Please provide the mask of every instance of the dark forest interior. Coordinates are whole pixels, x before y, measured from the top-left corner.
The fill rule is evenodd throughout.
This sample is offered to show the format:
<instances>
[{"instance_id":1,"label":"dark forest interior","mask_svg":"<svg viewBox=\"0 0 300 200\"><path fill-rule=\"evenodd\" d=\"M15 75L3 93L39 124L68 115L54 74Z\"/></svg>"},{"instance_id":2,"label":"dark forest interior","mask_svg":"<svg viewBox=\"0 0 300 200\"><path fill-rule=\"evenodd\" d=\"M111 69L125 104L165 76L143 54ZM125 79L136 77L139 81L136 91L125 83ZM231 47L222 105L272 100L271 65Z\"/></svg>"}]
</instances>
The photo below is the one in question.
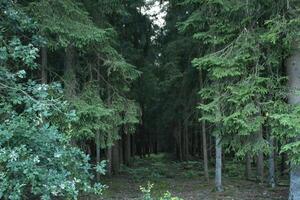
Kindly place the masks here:
<instances>
[{"instance_id":1,"label":"dark forest interior","mask_svg":"<svg viewBox=\"0 0 300 200\"><path fill-rule=\"evenodd\" d=\"M300 70L300 0L74 0L0 0L0 199L6 200L95 199L185 200L202 199L278 199L300 200Z\"/></svg>"}]
</instances>

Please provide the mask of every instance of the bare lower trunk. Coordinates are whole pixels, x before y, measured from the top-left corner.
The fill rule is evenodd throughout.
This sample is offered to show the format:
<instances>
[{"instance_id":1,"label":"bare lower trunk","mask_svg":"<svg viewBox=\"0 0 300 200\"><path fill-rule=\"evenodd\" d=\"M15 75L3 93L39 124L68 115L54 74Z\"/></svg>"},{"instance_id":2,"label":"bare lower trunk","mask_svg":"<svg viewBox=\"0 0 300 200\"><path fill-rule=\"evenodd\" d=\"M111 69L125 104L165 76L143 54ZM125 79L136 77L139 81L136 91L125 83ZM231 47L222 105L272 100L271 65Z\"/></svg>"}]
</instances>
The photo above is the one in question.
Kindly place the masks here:
<instances>
[{"instance_id":1,"label":"bare lower trunk","mask_svg":"<svg viewBox=\"0 0 300 200\"><path fill-rule=\"evenodd\" d=\"M64 79L65 93L67 98L71 98L75 96L76 92L75 93L76 88L76 84L75 67L75 48L71 45L67 47L65 51L65 66Z\"/></svg>"},{"instance_id":2,"label":"bare lower trunk","mask_svg":"<svg viewBox=\"0 0 300 200\"><path fill-rule=\"evenodd\" d=\"M118 147L119 151L119 165L124 164L123 148L123 141L121 140L119 140L118 144L119 142L119 149Z\"/></svg>"},{"instance_id":3,"label":"bare lower trunk","mask_svg":"<svg viewBox=\"0 0 300 200\"><path fill-rule=\"evenodd\" d=\"M250 154L248 152L246 155L246 164L245 175L247 180L250 180L251 176L251 163L252 159Z\"/></svg>"},{"instance_id":4,"label":"bare lower trunk","mask_svg":"<svg viewBox=\"0 0 300 200\"><path fill-rule=\"evenodd\" d=\"M287 61L286 64L287 72L289 80L289 87L291 90L295 90L297 91L290 92L289 97L288 99L290 104L300 104L300 96L298 92L299 92L300 86L300 50L298 46L296 46L292 55ZM290 182L290 187L289 200L299 200L300 198L300 165L292 164L291 163ZM298 138L294 138L297 140L300 140L299 136ZM297 42L296 45L299 45L299 42Z\"/></svg>"},{"instance_id":5,"label":"bare lower trunk","mask_svg":"<svg viewBox=\"0 0 300 200\"><path fill-rule=\"evenodd\" d=\"M112 148L112 170L113 174L118 174L120 169L120 162L119 147L119 141L115 141L115 142Z\"/></svg>"},{"instance_id":6,"label":"bare lower trunk","mask_svg":"<svg viewBox=\"0 0 300 200\"><path fill-rule=\"evenodd\" d=\"M287 166L286 162L287 158L285 157L287 157L286 153L281 153L280 169L280 175L283 176L285 175L287 167L286 164Z\"/></svg>"},{"instance_id":7,"label":"bare lower trunk","mask_svg":"<svg viewBox=\"0 0 300 200\"><path fill-rule=\"evenodd\" d=\"M110 146L111 147L107 147L107 175L110 176L112 175L112 147Z\"/></svg>"},{"instance_id":8,"label":"bare lower trunk","mask_svg":"<svg viewBox=\"0 0 300 200\"><path fill-rule=\"evenodd\" d=\"M276 186L275 177L275 167L274 150L274 140L271 136L269 139L269 142L271 150L269 157L268 163L269 165L269 183L272 188L274 188Z\"/></svg>"},{"instance_id":9,"label":"bare lower trunk","mask_svg":"<svg viewBox=\"0 0 300 200\"><path fill-rule=\"evenodd\" d=\"M207 145L206 132L205 121L203 121L201 122L202 132L202 139L203 155L204 175L207 182L209 182L209 177L208 164L207 149Z\"/></svg>"},{"instance_id":10,"label":"bare lower trunk","mask_svg":"<svg viewBox=\"0 0 300 200\"><path fill-rule=\"evenodd\" d=\"M76 94L75 89L76 91L76 82L75 67L75 51L76 53L74 46L70 45L65 49L65 56L64 60L65 64L64 73L64 87L65 97L72 100ZM71 141L70 141L73 146L77 146L76 141L74 138L71 138Z\"/></svg>"},{"instance_id":11,"label":"bare lower trunk","mask_svg":"<svg viewBox=\"0 0 300 200\"><path fill-rule=\"evenodd\" d=\"M300 196L300 166L298 165L293 165L291 169L290 176L290 187L289 200L299 200Z\"/></svg>"},{"instance_id":12,"label":"bare lower trunk","mask_svg":"<svg viewBox=\"0 0 300 200\"><path fill-rule=\"evenodd\" d=\"M209 178L208 161L207 143L206 130L206 125L205 120L201 120L201 124L202 140L202 145L203 157L203 161L204 175L207 182L209 182ZM204 88L204 84L203 79L204 79L203 74L201 69L199 72L199 85L200 89ZM201 104L204 103L203 99L201 98L200 97L200 102ZM203 113L202 114L203 116Z\"/></svg>"},{"instance_id":13,"label":"bare lower trunk","mask_svg":"<svg viewBox=\"0 0 300 200\"><path fill-rule=\"evenodd\" d=\"M208 153L209 155L208 160L211 160L213 157L213 147L214 149L213 144L213 138L211 134L209 137L209 144L208 151L209 149Z\"/></svg>"},{"instance_id":14,"label":"bare lower trunk","mask_svg":"<svg viewBox=\"0 0 300 200\"><path fill-rule=\"evenodd\" d=\"M216 158L215 175L215 186L217 191L219 192L223 191L222 184L222 149L220 136L216 136L216 144L215 142L216 148L215 146L216 152Z\"/></svg>"},{"instance_id":15,"label":"bare lower trunk","mask_svg":"<svg viewBox=\"0 0 300 200\"><path fill-rule=\"evenodd\" d=\"M124 156L124 164L128 166L132 165L131 164L130 161L131 154L131 150L130 152L131 146L130 135L126 134L124 134L124 148L123 152Z\"/></svg>"},{"instance_id":16,"label":"bare lower trunk","mask_svg":"<svg viewBox=\"0 0 300 200\"><path fill-rule=\"evenodd\" d=\"M198 132L194 131L193 130L192 138L192 142L191 140L192 144L192 148L191 152L193 153L191 153L194 158L197 154L198 146Z\"/></svg>"},{"instance_id":17,"label":"bare lower trunk","mask_svg":"<svg viewBox=\"0 0 300 200\"><path fill-rule=\"evenodd\" d=\"M134 163L134 159L136 154L137 149L136 151L136 139L134 135L133 135L129 138L131 138L131 142L130 140L131 146L131 153L132 157L131 162L133 161Z\"/></svg>"},{"instance_id":18,"label":"bare lower trunk","mask_svg":"<svg viewBox=\"0 0 300 200\"><path fill-rule=\"evenodd\" d=\"M264 179L264 155L263 151L260 151L257 156L257 181L260 181L258 182L263 183ZM258 132L258 138L260 141L263 140L263 134L262 127Z\"/></svg>"},{"instance_id":19,"label":"bare lower trunk","mask_svg":"<svg viewBox=\"0 0 300 200\"><path fill-rule=\"evenodd\" d=\"M182 139L182 157L184 161L186 161L190 158L187 157L189 157L188 146L188 129L187 120L184 120L183 123Z\"/></svg>"},{"instance_id":20,"label":"bare lower trunk","mask_svg":"<svg viewBox=\"0 0 300 200\"><path fill-rule=\"evenodd\" d=\"M181 161L183 160L183 155L182 151L183 153L182 146L182 134L181 125L179 122L178 124L175 128L175 132L177 151L176 149L178 159Z\"/></svg>"},{"instance_id":21,"label":"bare lower trunk","mask_svg":"<svg viewBox=\"0 0 300 200\"><path fill-rule=\"evenodd\" d=\"M257 181L260 181L258 182L263 183L264 179L264 156L262 152L260 152L257 156Z\"/></svg>"}]
</instances>

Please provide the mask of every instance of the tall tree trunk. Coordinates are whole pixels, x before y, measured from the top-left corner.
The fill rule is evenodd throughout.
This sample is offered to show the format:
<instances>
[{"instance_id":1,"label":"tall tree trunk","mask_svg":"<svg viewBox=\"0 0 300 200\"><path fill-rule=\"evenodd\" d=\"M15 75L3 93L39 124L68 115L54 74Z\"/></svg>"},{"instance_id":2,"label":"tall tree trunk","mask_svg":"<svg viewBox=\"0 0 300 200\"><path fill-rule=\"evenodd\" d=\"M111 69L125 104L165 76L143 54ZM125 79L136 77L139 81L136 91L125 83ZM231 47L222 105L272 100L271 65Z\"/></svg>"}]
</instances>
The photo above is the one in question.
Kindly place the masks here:
<instances>
[{"instance_id":1,"label":"tall tree trunk","mask_svg":"<svg viewBox=\"0 0 300 200\"><path fill-rule=\"evenodd\" d=\"M184 120L183 123L183 133L182 131L183 135L183 160L186 161L189 159L189 144L188 129L188 120Z\"/></svg>"},{"instance_id":2,"label":"tall tree trunk","mask_svg":"<svg viewBox=\"0 0 300 200\"><path fill-rule=\"evenodd\" d=\"M47 47L45 46L44 45L41 49L41 79L42 83L47 84L47 78L48 80L47 72L48 58L47 51Z\"/></svg>"},{"instance_id":3,"label":"tall tree trunk","mask_svg":"<svg viewBox=\"0 0 300 200\"><path fill-rule=\"evenodd\" d=\"M155 137L154 150L154 154L158 154L159 149L158 136L157 132L155 132Z\"/></svg>"},{"instance_id":4,"label":"tall tree trunk","mask_svg":"<svg viewBox=\"0 0 300 200\"><path fill-rule=\"evenodd\" d=\"M280 175L283 176L285 175L285 171L287 167L286 164L286 159L287 161L286 157L286 153L281 153L280 169Z\"/></svg>"},{"instance_id":5,"label":"tall tree trunk","mask_svg":"<svg viewBox=\"0 0 300 200\"><path fill-rule=\"evenodd\" d=\"M216 154L216 158L215 175L215 182L216 190L219 192L223 191L222 184L222 151L221 140L219 135L216 135L215 146Z\"/></svg>"},{"instance_id":6,"label":"tall tree trunk","mask_svg":"<svg viewBox=\"0 0 300 200\"><path fill-rule=\"evenodd\" d=\"M218 131L215 137L215 157L216 161L215 166L215 183L216 189L218 192L222 192L223 191L222 182L222 146L221 141L222 125L219 121L217 127ZM216 112L216 117L219 119L223 118L222 117L222 105L220 104L218 104L218 109ZM217 84L220 86L220 83ZM220 96L220 92L218 92L219 94Z\"/></svg>"},{"instance_id":7,"label":"tall tree trunk","mask_svg":"<svg viewBox=\"0 0 300 200\"><path fill-rule=\"evenodd\" d=\"M258 182L263 183L264 179L264 155L263 151L260 151L257 156L257 181L260 181ZM258 132L258 140L262 141L263 139L263 129L261 128Z\"/></svg>"},{"instance_id":8,"label":"tall tree trunk","mask_svg":"<svg viewBox=\"0 0 300 200\"><path fill-rule=\"evenodd\" d=\"M108 146L110 147L107 147L107 153L106 151L107 155L107 174L108 176L112 176L112 146Z\"/></svg>"},{"instance_id":9,"label":"tall tree trunk","mask_svg":"<svg viewBox=\"0 0 300 200\"><path fill-rule=\"evenodd\" d=\"M100 144L100 133L98 130L95 137L96 147L96 163L99 164L101 160L100 153L101 149ZM98 172L96 177L97 179L97 181L100 181L100 175Z\"/></svg>"},{"instance_id":10,"label":"tall tree trunk","mask_svg":"<svg viewBox=\"0 0 300 200\"><path fill-rule=\"evenodd\" d=\"M75 96L76 92L75 93L76 87L76 78L74 69L75 65L75 48L71 45L70 45L66 48L65 53L65 70L64 75L65 91L66 97L70 99Z\"/></svg>"},{"instance_id":11,"label":"tall tree trunk","mask_svg":"<svg viewBox=\"0 0 300 200\"><path fill-rule=\"evenodd\" d=\"M206 125L205 120L202 119L201 121L202 143L203 161L204 175L207 182L209 182L209 178L208 161L207 145L206 130ZM201 90L204 86L203 79L203 74L201 69L199 72L199 86ZM203 98L200 98L200 102L201 104L204 103L202 99ZM203 116L203 111L202 114Z\"/></svg>"},{"instance_id":12,"label":"tall tree trunk","mask_svg":"<svg viewBox=\"0 0 300 200\"><path fill-rule=\"evenodd\" d=\"M177 149L178 154L178 158L181 162L183 160L183 156L182 143L182 139L183 141L182 137L181 122L180 122L176 125L175 132L177 136L177 143L178 149L177 147L178 151Z\"/></svg>"},{"instance_id":13,"label":"tall tree trunk","mask_svg":"<svg viewBox=\"0 0 300 200\"><path fill-rule=\"evenodd\" d=\"M112 170L114 175L115 173L115 175L119 173L120 166L120 162L119 147L119 141L115 141L115 142L112 148Z\"/></svg>"},{"instance_id":14,"label":"tall tree trunk","mask_svg":"<svg viewBox=\"0 0 300 200\"><path fill-rule=\"evenodd\" d=\"M127 133L126 133L123 135L124 139L124 146L123 144L124 148L123 152L124 158L124 164L128 166L131 166L130 160L131 154L131 146L130 135Z\"/></svg>"},{"instance_id":15,"label":"tall tree trunk","mask_svg":"<svg viewBox=\"0 0 300 200\"><path fill-rule=\"evenodd\" d=\"M136 150L137 152L136 147L136 139L135 135L131 135L130 137L131 139L131 143L130 141L131 145L131 154L132 158L131 161L134 161L134 159L136 155Z\"/></svg>"},{"instance_id":16,"label":"tall tree trunk","mask_svg":"<svg viewBox=\"0 0 300 200\"><path fill-rule=\"evenodd\" d=\"M212 159L213 157L213 147L214 149L213 142L213 137L211 134L209 137L209 144L208 151L209 149L208 153L209 155L208 160Z\"/></svg>"},{"instance_id":17,"label":"tall tree trunk","mask_svg":"<svg viewBox=\"0 0 300 200\"><path fill-rule=\"evenodd\" d=\"M205 121L203 120L201 121L202 135L202 141L203 155L204 175L207 182L209 182L209 175L208 164L207 147L207 141L206 136Z\"/></svg>"},{"instance_id":18,"label":"tall tree trunk","mask_svg":"<svg viewBox=\"0 0 300 200\"><path fill-rule=\"evenodd\" d=\"M251 163L252 159L250 153L246 153L246 164L245 175L247 180L250 180L251 176Z\"/></svg>"},{"instance_id":19,"label":"tall tree trunk","mask_svg":"<svg viewBox=\"0 0 300 200\"><path fill-rule=\"evenodd\" d=\"M274 188L276 184L275 179L275 163L274 154L275 156L274 151L274 138L271 136L269 136L269 140L270 150L269 158L268 162L269 166L269 183L272 188Z\"/></svg>"},{"instance_id":20,"label":"tall tree trunk","mask_svg":"<svg viewBox=\"0 0 300 200\"><path fill-rule=\"evenodd\" d=\"M71 98L71 100L75 97L76 93L76 77L74 67L75 69L75 48L71 45L70 45L65 49L64 68L65 66L64 73L64 87L65 97L70 100ZM77 146L76 141L74 138L71 138L71 143L73 146Z\"/></svg>"},{"instance_id":21,"label":"tall tree trunk","mask_svg":"<svg viewBox=\"0 0 300 200\"><path fill-rule=\"evenodd\" d=\"M123 151L123 143L122 139L120 140L119 141L119 162L120 164L124 164L124 157L123 154L124 156Z\"/></svg>"},{"instance_id":22,"label":"tall tree trunk","mask_svg":"<svg viewBox=\"0 0 300 200\"><path fill-rule=\"evenodd\" d=\"M192 137L192 148L191 152L193 153L191 153L193 157L196 157L197 152L198 148L198 133L195 128L195 132L193 129L192 134L193 132Z\"/></svg>"},{"instance_id":23,"label":"tall tree trunk","mask_svg":"<svg viewBox=\"0 0 300 200\"><path fill-rule=\"evenodd\" d=\"M295 92L290 92L289 97L288 99L290 104L300 104L300 96L298 92L300 88L300 54L299 41L295 44L297 45L293 53L286 63L287 73L289 80L289 88L292 90L298 90ZM300 196L300 165L292 164L291 163L290 180L290 187L289 200L299 200ZM297 138L297 140L300 140L300 138Z\"/></svg>"},{"instance_id":24,"label":"tall tree trunk","mask_svg":"<svg viewBox=\"0 0 300 200\"><path fill-rule=\"evenodd\" d=\"M263 183L264 179L264 156L262 152L259 152L257 156L257 180L258 182Z\"/></svg>"},{"instance_id":25,"label":"tall tree trunk","mask_svg":"<svg viewBox=\"0 0 300 200\"><path fill-rule=\"evenodd\" d=\"M198 140L197 138L198 142L198 153L197 151L199 159L202 159L203 161L203 148L202 133L202 123L200 123L199 129L199 133L197 134Z\"/></svg>"}]
</instances>

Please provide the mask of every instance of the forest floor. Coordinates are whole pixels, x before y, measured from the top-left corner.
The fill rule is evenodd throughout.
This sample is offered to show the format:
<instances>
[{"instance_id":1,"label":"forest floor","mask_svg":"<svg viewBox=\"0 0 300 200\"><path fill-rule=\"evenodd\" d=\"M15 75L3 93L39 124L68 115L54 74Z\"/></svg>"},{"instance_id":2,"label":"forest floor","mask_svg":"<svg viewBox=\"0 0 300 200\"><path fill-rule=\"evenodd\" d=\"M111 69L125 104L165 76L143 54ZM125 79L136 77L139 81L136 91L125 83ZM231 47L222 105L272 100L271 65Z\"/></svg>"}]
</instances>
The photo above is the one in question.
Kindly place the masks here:
<instances>
[{"instance_id":1,"label":"forest floor","mask_svg":"<svg viewBox=\"0 0 300 200\"><path fill-rule=\"evenodd\" d=\"M249 181L243 180L243 173L244 167L236 163L227 161L224 168L223 178L224 192L218 193L214 191L213 181L213 171L211 171L211 181L208 185L203 176L201 162L194 161L184 162L174 162L166 156L162 154L142 159L136 159L133 166L130 168L122 167L121 175L110 178L103 178L103 181L109 188L105 191L102 199L107 200L130 200L141 199L142 194L140 190L140 186L147 186L148 181L149 182L154 184L152 191L154 197L160 196L168 191L173 195L184 199L185 200L272 200L286 200L288 196L287 178L282 178L280 184L286 186L277 186L274 190L265 184L259 184L254 181Z\"/></svg>"}]
</instances>

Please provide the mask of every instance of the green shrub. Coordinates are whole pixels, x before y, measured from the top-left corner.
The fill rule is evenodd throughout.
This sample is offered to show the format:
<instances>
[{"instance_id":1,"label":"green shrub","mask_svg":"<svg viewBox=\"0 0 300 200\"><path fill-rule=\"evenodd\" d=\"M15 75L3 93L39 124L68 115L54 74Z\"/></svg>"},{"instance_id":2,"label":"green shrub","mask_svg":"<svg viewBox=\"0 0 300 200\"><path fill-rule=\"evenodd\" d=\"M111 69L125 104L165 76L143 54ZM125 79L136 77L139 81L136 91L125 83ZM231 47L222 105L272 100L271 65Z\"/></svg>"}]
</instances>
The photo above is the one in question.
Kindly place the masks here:
<instances>
[{"instance_id":1,"label":"green shrub","mask_svg":"<svg viewBox=\"0 0 300 200\"><path fill-rule=\"evenodd\" d=\"M27 78L25 69L33 69L37 67L35 60L38 56L38 50L34 44L38 43L39 38L35 33L34 22L20 11L12 1L1 1L0 6L1 20L0 43L0 122L0 199L7 200L31 200L40 199L44 200L55 199L77 199L81 192L88 193L100 194L104 186L98 183L92 184L91 181L92 177L90 173L92 167L89 163L89 157L87 156L77 148L71 146L67 134L55 126L51 118L60 115L64 119L64 123L69 123L74 116L74 112L67 112L67 102L61 100L62 90L59 84L40 84ZM31 40L29 35L25 41L22 36L25 32L28 36L29 32L33 35ZM103 164L96 167L98 171L102 172Z\"/></svg>"}]
</instances>

